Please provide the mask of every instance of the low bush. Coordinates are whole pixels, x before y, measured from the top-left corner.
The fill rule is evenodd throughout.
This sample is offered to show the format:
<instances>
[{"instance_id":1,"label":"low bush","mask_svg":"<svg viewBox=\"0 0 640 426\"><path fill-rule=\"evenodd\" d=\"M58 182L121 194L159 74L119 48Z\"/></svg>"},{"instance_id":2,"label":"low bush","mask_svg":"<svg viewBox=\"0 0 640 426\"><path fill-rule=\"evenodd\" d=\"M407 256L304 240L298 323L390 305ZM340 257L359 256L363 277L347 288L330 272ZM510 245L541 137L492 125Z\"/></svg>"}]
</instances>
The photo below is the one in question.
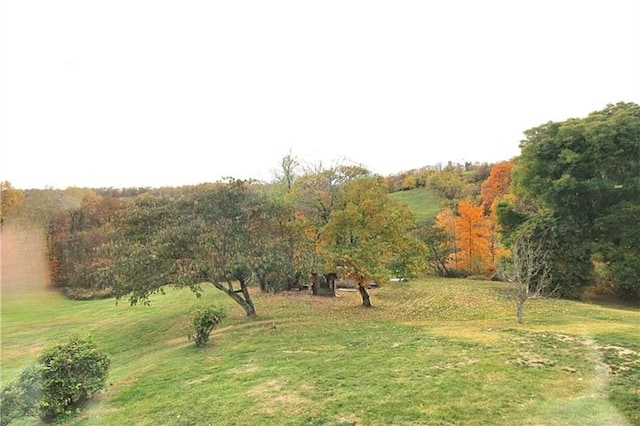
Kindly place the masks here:
<instances>
[{"instance_id":1,"label":"low bush","mask_svg":"<svg viewBox=\"0 0 640 426\"><path fill-rule=\"evenodd\" d=\"M447 271L446 278L466 278L470 275L466 270L457 268L449 268Z\"/></svg>"},{"instance_id":2,"label":"low bush","mask_svg":"<svg viewBox=\"0 0 640 426\"><path fill-rule=\"evenodd\" d=\"M0 394L0 425L4 426L17 419L26 418L38 418L40 413L40 404L42 396L42 364L33 364L21 372L20 376L5 387Z\"/></svg>"},{"instance_id":3,"label":"low bush","mask_svg":"<svg viewBox=\"0 0 640 426\"><path fill-rule=\"evenodd\" d=\"M53 420L71 413L94 395L105 387L110 361L107 355L98 350L97 346L90 337L73 336L67 342L54 345L44 350L38 361L42 364L42 388L41 417L45 420Z\"/></svg>"},{"instance_id":4,"label":"low bush","mask_svg":"<svg viewBox=\"0 0 640 426\"><path fill-rule=\"evenodd\" d=\"M195 332L195 336L189 336L189 339L194 338L196 346L203 347L207 345L211 331L226 318L227 314L226 308L223 306L212 306L198 307L193 310L192 317L192 322Z\"/></svg>"},{"instance_id":5,"label":"low bush","mask_svg":"<svg viewBox=\"0 0 640 426\"><path fill-rule=\"evenodd\" d=\"M109 298L114 297L114 292L112 288L93 288L71 287L63 287L61 290L64 295L68 298L72 300L93 300Z\"/></svg>"},{"instance_id":6,"label":"low bush","mask_svg":"<svg viewBox=\"0 0 640 426\"><path fill-rule=\"evenodd\" d=\"M100 351L90 337L75 336L63 343L59 343L46 348L36 362L23 371L17 379L2 390L0 399L1 409L0 424L5 425L14 420L27 417L39 417L46 422L55 421L78 410L82 404L105 387L110 361L109 357Z\"/></svg>"}]
</instances>

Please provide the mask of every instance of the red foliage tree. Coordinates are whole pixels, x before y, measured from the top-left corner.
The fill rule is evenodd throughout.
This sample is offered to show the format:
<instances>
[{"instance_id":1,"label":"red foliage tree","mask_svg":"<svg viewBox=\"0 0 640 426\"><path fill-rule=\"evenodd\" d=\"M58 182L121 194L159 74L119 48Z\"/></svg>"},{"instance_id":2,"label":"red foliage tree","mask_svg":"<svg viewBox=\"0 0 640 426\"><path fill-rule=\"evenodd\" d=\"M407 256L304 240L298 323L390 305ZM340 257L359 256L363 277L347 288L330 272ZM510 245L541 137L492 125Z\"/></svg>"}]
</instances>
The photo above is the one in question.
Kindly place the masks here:
<instances>
[{"instance_id":1,"label":"red foliage tree","mask_svg":"<svg viewBox=\"0 0 640 426\"><path fill-rule=\"evenodd\" d=\"M511 178L511 172L513 167L513 163L506 161L498 163L493 166L487 179L481 184L481 192L482 206L484 209L485 214L488 214L492 207L494 201L499 200L510 192Z\"/></svg>"}]
</instances>

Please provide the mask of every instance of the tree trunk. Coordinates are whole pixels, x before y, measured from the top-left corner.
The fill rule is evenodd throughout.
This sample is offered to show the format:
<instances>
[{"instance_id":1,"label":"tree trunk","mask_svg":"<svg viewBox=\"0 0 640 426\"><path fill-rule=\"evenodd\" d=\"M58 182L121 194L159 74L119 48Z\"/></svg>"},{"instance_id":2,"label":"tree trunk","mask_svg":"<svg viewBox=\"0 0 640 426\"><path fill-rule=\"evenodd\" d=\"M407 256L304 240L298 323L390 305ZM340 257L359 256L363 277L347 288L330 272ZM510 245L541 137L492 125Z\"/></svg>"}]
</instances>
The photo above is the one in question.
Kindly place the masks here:
<instances>
[{"instance_id":1,"label":"tree trunk","mask_svg":"<svg viewBox=\"0 0 640 426\"><path fill-rule=\"evenodd\" d=\"M519 323L523 323L523 315L525 300L527 299L518 298L517 309L517 322Z\"/></svg>"},{"instance_id":2,"label":"tree trunk","mask_svg":"<svg viewBox=\"0 0 640 426\"><path fill-rule=\"evenodd\" d=\"M244 298L244 308L248 317L252 317L250 318L256 317L255 306L254 308L253 302L250 296L248 288L245 282L241 282L241 287Z\"/></svg>"},{"instance_id":3,"label":"tree trunk","mask_svg":"<svg viewBox=\"0 0 640 426\"><path fill-rule=\"evenodd\" d=\"M263 274L258 274L258 280L260 289L263 293L268 291L268 284L266 278Z\"/></svg>"},{"instance_id":4,"label":"tree trunk","mask_svg":"<svg viewBox=\"0 0 640 426\"><path fill-rule=\"evenodd\" d=\"M254 305L253 304L251 300L249 302L244 304L243 307L245 310L247 317L251 318L255 318L257 316Z\"/></svg>"},{"instance_id":5,"label":"tree trunk","mask_svg":"<svg viewBox=\"0 0 640 426\"><path fill-rule=\"evenodd\" d=\"M212 284L218 289L224 292L244 309L246 313L247 317L253 318L256 317L256 311L246 285L241 283L241 292L242 296L240 296L240 293L233 290L231 286L228 288L216 281L212 281Z\"/></svg>"},{"instance_id":6,"label":"tree trunk","mask_svg":"<svg viewBox=\"0 0 640 426\"><path fill-rule=\"evenodd\" d=\"M366 289L365 285L358 284L357 286L363 301L363 306L367 307L371 307L370 297Z\"/></svg>"}]
</instances>

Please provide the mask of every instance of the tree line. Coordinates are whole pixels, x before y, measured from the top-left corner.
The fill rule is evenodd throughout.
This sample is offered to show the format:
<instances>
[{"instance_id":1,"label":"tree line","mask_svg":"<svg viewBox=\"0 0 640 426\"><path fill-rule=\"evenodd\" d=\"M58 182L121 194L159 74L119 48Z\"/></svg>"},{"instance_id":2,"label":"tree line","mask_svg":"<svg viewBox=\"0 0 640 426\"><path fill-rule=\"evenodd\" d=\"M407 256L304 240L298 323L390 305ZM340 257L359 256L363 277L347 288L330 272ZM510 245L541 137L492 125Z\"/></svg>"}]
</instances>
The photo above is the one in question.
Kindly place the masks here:
<instances>
[{"instance_id":1,"label":"tree line","mask_svg":"<svg viewBox=\"0 0 640 426\"><path fill-rule=\"evenodd\" d=\"M192 287L197 293L206 282L233 298L250 316L256 314L248 287L254 282L264 291L282 291L308 282L310 276L331 272L354 281L365 305L371 305L367 288L371 282L383 282L392 277L410 278L425 273L449 276L521 277L533 293L578 299L588 290L627 300L640 300L640 106L623 102L585 116L526 130L519 157L495 164L467 163L425 168L382 178L357 165L305 168L292 154L284 157L273 183L233 180L178 188L98 189L69 189L57 202L40 200L46 215L54 283L75 295L83 293L129 297L132 303L143 302L166 284ZM417 224L408 208L388 197L389 191L422 188L437 192L442 198L441 210L433 220ZM18 211L34 193L18 191L3 183L3 215ZM534 258L537 271L545 271L544 280L516 270Z\"/></svg>"},{"instance_id":2,"label":"tree line","mask_svg":"<svg viewBox=\"0 0 640 426\"><path fill-rule=\"evenodd\" d=\"M497 206L499 222L505 243L511 246L526 240L532 240L542 248L551 278L549 287L559 296L577 298L589 287L629 300L640 300L640 106L632 103L619 103L594 112L583 118L574 118L561 122L552 122L527 130L513 171L512 198Z\"/></svg>"},{"instance_id":3,"label":"tree line","mask_svg":"<svg viewBox=\"0 0 640 426\"><path fill-rule=\"evenodd\" d=\"M434 223L420 232L428 246L433 271L441 275L493 274L502 279L519 276L518 283L529 282L527 293L575 299L583 297L587 291L592 296L640 301L640 106L632 103L618 103L592 113L584 118L574 118L561 122L550 122L525 131L525 139L520 143L521 154L512 160L492 165L487 179L481 183L479 194L455 199L441 210Z\"/></svg>"},{"instance_id":4,"label":"tree line","mask_svg":"<svg viewBox=\"0 0 640 426\"><path fill-rule=\"evenodd\" d=\"M386 282L389 278L388 269L395 259L416 248L407 237L414 220L407 208L388 197L384 179L359 166L340 165L298 174L288 182L285 173L271 184L231 179L221 182L120 194L86 189L71 191L80 199L73 206L62 209L47 224L53 282L72 297L112 296L129 298L132 303L147 302L150 295L159 291L167 284L190 287L198 293L204 285L212 285L229 296L252 317L256 312L249 288L253 283L264 291L276 292L306 285L313 275L323 277L327 271L353 281L362 296L363 305L371 306L367 289L372 282ZM407 265L401 272L416 275Z\"/></svg>"}]
</instances>

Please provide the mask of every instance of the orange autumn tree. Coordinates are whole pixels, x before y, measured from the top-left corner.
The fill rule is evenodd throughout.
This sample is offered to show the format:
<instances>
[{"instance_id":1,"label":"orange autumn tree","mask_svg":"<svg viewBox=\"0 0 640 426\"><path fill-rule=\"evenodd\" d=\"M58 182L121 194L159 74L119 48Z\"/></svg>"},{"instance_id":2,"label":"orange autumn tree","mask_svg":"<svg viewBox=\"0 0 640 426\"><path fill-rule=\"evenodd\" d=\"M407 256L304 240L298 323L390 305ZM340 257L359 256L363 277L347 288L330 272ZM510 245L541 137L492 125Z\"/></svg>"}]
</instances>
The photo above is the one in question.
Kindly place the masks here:
<instances>
[{"instance_id":1,"label":"orange autumn tree","mask_svg":"<svg viewBox=\"0 0 640 426\"><path fill-rule=\"evenodd\" d=\"M470 200L465 200L458 203L458 215L456 218L456 223L458 242L460 248L459 259L464 269L471 273L478 274L487 272L493 267L491 260L490 243L489 239L491 234L489 221L485 218L482 205L476 205Z\"/></svg>"},{"instance_id":2,"label":"orange autumn tree","mask_svg":"<svg viewBox=\"0 0 640 426\"><path fill-rule=\"evenodd\" d=\"M450 237L451 245L454 251L449 260L449 264L452 268L461 269L473 274L485 274L494 270L491 237L491 224L489 219L484 216L484 210L482 205L476 205L472 200L463 200L457 204L457 214L452 213L451 209L444 209L437 216L436 225L445 231Z\"/></svg>"},{"instance_id":3,"label":"orange autumn tree","mask_svg":"<svg viewBox=\"0 0 640 426\"><path fill-rule=\"evenodd\" d=\"M449 247L453 252L449 258L448 266L472 274L482 274L487 275L495 272L495 263L498 258L506 253L506 249L499 244L498 238L499 232L495 210L498 203L503 200L510 193L512 162L506 161L495 164L492 168L488 177L481 185L481 201L479 205L468 199L459 202L456 207L455 212L448 208L444 209L438 214L435 226L443 230L449 237Z\"/></svg>"},{"instance_id":4,"label":"orange autumn tree","mask_svg":"<svg viewBox=\"0 0 640 426\"><path fill-rule=\"evenodd\" d=\"M506 161L495 164L492 168L488 177L481 185L481 193L482 205L484 209L484 213L487 214L491 211L493 204L501 199L510 192L511 178L511 172L514 164L509 161Z\"/></svg>"},{"instance_id":5,"label":"orange autumn tree","mask_svg":"<svg viewBox=\"0 0 640 426\"><path fill-rule=\"evenodd\" d=\"M507 161L495 164L492 168L488 177L481 185L481 193L482 205L489 224L489 243L491 258L491 264L495 265L496 260L500 257L505 255L509 250L499 244L499 229L497 220L496 207L502 201L510 194L511 180L511 174L513 167L513 162Z\"/></svg>"}]
</instances>

